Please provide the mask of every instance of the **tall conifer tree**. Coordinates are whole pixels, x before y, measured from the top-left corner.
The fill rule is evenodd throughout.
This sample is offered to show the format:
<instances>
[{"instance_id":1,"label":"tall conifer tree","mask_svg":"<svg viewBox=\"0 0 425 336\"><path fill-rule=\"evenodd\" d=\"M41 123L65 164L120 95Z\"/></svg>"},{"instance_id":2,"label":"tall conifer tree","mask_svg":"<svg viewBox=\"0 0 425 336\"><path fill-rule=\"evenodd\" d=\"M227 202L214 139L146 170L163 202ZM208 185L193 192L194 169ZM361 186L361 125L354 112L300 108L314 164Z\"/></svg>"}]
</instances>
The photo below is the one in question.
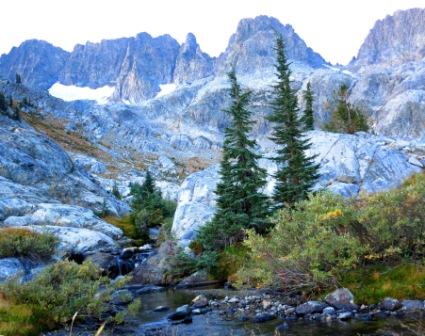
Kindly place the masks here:
<instances>
[{"instance_id":1,"label":"tall conifer tree","mask_svg":"<svg viewBox=\"0 0 425 336\"><path fill-rule=\"evenodd\" d=\"M313 100L313 93L312 91L310 82L308 82L307 85L306 89L303 93L304 103L305 101L305 107L303 116L302 120L304 125L304 129L307 131L314 130L314 121Z\"/></svg>"},{"instance_id":2,"label":"tall conifer tree","mask_svg":"<svg viewBox=\"0 0 425 336\"><path fill-rule=\"evenodd\" d=\"M223 145L223 154L220 169L221 178L216 190L217 200L216 212L212 221L201 229L198 237L204 247L208 249L219 250L243 238L243 229L253 228L260 233L266 232L268 223L267 218L270 208L270 204L268 198L262 191L266 183L266 171L257 165L261 155L256 154L257 146L256 141L249 138L248 136L252 129L251 113L247 108L251 92L242 90L236 78L234 71L229 72L231 105L226 111L230 118L230 125L225 131L225 137Z\"/></svg>"},{"instance_id":3,"label":"tall conifer tree","mask_svg":"<svg viewBox=\"0 0 425 336\"><path fill-rule=\"evenodd\" d=\"M278 145L277 154L274 159L278 166L278 169L275 175L276 183L273 196L276 208L280 208L286 205L292 206L297 201L305 198L317 179L319 166L314 161L314 157L308 157L305 152L311 145L308 139L303 136L303 128L300 120L298 117L298 104L295 92L291 87L291 82L290 77L291 73L284 49L284 42L280 35L276 41L276 45L275 49L277 57L276 66L277 81L273 87L274 95L272 102L272 112L268 119L273 123L273 130L271 139Z\"/></svg>"}]
</instances>

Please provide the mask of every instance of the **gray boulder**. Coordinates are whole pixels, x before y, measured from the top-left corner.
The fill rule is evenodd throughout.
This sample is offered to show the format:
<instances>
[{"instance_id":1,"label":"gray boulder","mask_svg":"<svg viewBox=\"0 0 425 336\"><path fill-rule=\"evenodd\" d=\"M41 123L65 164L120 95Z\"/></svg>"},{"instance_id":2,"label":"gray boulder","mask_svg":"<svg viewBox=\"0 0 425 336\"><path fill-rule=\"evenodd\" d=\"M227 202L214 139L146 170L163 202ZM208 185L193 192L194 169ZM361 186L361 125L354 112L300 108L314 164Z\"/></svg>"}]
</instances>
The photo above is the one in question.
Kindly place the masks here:
<instances>
[{"instance_id":1,"label":"gray boulder","mask_svg":"<svg viewBox=\"0 0 425 336\"><path fill-rule=\"evenodd\" d=\"M385 298L381 304L381 308L384 310L389 311L394 311L402 307L402 306L399 300L392 298L388 297L386 298Z\"/></svg>"},{"instance_id":2,"label":"gray boulder","mask_svg":"<svg viewBox=\"0 0 425 336\"><path fill-rule=\"evenodd\" d=\"M4 258L0 259L0 283L5 281L14 277L18 277L24 274L25 270L24 266L23 265L19 259L15 258Z\"/></svg>"},{"instance_id":3,"label":"gray boulder","mask_svg":"<svg viewBox=\"0 0 425 336\"><path fill-rule=\"evenodd\" d=\"M302 316L317 313L322 313L323 311L327 306L327 304L323 302L319 301L308 301L296 307L296 312L297 314Z\"/></svg>"},{"instance_id":4,"label":"gray boulder","mask_svg":"<svg viewBox=\"0 0 425 336\"><path fill-rule=\"evenodd\" d=\"M339 288L326 296L325 298L325 302L330 305L337 309L354 308L355 308L354 297L354 296L351 292L351 291L346 288Z\"/></svg>"},{"instance_id":5,"label":"gray boulder","mask_svg":"<svg viewBox=\"0 0 425 336\"><path fill-rule=\"evenodd\" d=\"M425 309L424 302L420 300L402 300L401 305L402 305L402 309L408 311L420 310L424 310Z\"/></svg>"}]
</instances>

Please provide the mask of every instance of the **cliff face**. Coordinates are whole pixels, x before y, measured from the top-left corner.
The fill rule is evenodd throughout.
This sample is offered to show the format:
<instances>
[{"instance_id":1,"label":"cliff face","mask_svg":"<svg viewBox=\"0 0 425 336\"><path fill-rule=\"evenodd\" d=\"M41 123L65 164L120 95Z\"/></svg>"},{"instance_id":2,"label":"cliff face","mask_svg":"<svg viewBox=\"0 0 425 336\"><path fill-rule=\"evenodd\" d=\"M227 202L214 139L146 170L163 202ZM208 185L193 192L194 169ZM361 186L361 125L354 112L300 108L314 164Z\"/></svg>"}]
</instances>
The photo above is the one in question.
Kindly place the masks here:
<instances>
[{"instance_id":1,"label":"cliff face","mask_svg":"<svg viewBox=\"0 0 425 336\"><path fill-rule=\"evenodd\" d=\"M398 11L393 15L377 21L362 45L358 53L357 59L352 62L356 67L373 64L384 63L391 65L399 64L411 61L421 61L425 56L425 9L414 8L409 10L402 11Z\"/></svg>"},{"instance_id":2,"label":"cliff face","mask_svg":"<svg viewBox=\"0 0 425 336\"><path fill-rule=\"evenodd\" d=\"M173 78L176 84L186 83L190 83L198 79L204 78L213 74L214 66L214 59L202 51L193 34L189 33L186 38L186 40L180 48L176 61Z\"/></svg>"},{"instance_id":3,"label":"cliff face","mask_svg":"<svg viewBox=\"0 0 425 336\"><path fill-rule=\"evenodd\" d=\"M15 47L7 54L0 56L0 77L13 81L15 81L15 77L17 73L21 75L22 81L28 86L40 89L47 89L59 79L59 74L64 67L69 57L69 53L44 41L36 40L29 40L22 43L19 47Z\"/></svg>"}]
</instances>

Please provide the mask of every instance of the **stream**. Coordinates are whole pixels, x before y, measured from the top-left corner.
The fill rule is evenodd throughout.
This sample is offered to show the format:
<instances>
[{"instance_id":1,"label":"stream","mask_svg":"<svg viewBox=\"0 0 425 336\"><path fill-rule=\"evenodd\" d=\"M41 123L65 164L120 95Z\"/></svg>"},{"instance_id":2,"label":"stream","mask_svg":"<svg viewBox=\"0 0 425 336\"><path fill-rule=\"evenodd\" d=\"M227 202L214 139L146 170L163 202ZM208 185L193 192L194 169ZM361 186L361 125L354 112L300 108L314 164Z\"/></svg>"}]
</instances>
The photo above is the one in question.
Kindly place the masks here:
<instances>
[{"instance_id":1,"label":"stream","mask_svg":"<svg viewBox=\"0 0 425 336\"><path fill-rule=\"evenodd\" d=\"M391 317L373 321L364 321L352 320L348 322L334 321L328 323L313 321L309 322L303 321L288 322L288 328L280 334L275 333L276 327L283 322L278 319L260 324L223 319L216 310L202 315L193 315L193 323L172 325L166 317L178 307L189 303L200 291L191 291L185 290L177 291L169 290L167 291L145 294L141 296L142 306L138 315L134 318L127 320L124 326L117 328L114 333L118 335L157 336L184 336L209 335L213 336L238 335L255 335L320 336L378 335L383 336L412 336L425 335L425 321L423 315L404 319L399 319ZM158 306L170 307L168 311L158 312L153 311Z\"/></svg>"}]
</instances>

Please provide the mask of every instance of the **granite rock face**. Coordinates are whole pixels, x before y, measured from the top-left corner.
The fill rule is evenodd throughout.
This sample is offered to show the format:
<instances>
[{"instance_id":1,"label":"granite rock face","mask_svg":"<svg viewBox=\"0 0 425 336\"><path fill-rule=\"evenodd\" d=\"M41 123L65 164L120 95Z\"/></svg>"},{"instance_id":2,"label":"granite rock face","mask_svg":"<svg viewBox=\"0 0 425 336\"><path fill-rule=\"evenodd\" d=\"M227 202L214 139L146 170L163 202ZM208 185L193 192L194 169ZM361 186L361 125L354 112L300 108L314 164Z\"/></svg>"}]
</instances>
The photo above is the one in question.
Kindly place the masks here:
<instances>
[{"instance_id":1,"label":"granite rock face","mask_svg":"<svg viewBox=\"0 0 425 336\"><path fill-rule=\"evenodd\" d=\"M192 83L193 81L207 77L213 74L214 66L214 60L207 54L202 51L193 34L189 33L186 38L186 42L181 45L176 61L174 72L174 83L178 84L185 83Z\"/></svg>"},{"instance_id":2,"label":"granite rock face","mask_svg":"<svg viewBox=\"0 0 425 336\"><path fill-rule=\"evenodd\" d=\"M360 49L357 57L352 63L356 66L384 63L391 65L404 63L412 61L422 61L425 56L425 9L414 8L409 10L397 11L393 15L389 15L383 19L376 22Z\"/></svg>"},{"instance_id":3,"label":"granite rock face","mask_svg":"<svg viewBox=\"0 0 425 336\"><path fill-rule=\"evenodd\" d=\"M39 231L49 230L59 237L61 242L57 252L57 257L61 257L67 253L85 253L102 248L115 246L115 241L122 236L121 230L101 220L93 211L102 211L106 206L112 214L121 215L128 211L128 206L114 198L111 194L107 192L86 172L75 165L67 153L48 137L37 132L24 122L20 122L0 115L0 227L25 227Z\"/></svg>"},{"instance_id":4,"label":"granite rock face","mask_svg":"<svg viewBox=\"0 0 425 336\"><path fill-rule=\"evenodd\" d=\"M15 81L15 77L17 73L21 76L23 84L40 89L48 89L58 80L60 71L62 70L69 56L69 53L44 41L38 40L27 40L18 47L14 47L9 53L0 57L0 77L13 81Z\"/></svg>"},{"instance_id":5,"label":"granite rock face","mask_svg":"<svg viewBox=\"0 0 425 336\"><path fill-rule=\"evenodd\" d=\"M313 131L308 133L312 143L311 154L317 155L316 160L321 164L320 173L320 178L315 187L315 190L326 189L346 197L355 197L361 192L369 193L386 190L397 186L410 175L418 172L422 169L410 162L416 157L412 153L412 149L407 143L398 143L391 139L360 133L353 135L330 133L318 131ZM215 165L205 170L189 176L181 186L178 198L178 204L173 223L172 231L183 246L187 246L196 236L196 232L200 227L211 219L214 213L216 184L219 178L219 166ZM276 170L276 164L264 158L260 163L271 176ZM273 156L273 144L261 143L266 157ZM273 190L274 182L271 178L265 190L269 193Z\"/></svg>"}]
</instances>

